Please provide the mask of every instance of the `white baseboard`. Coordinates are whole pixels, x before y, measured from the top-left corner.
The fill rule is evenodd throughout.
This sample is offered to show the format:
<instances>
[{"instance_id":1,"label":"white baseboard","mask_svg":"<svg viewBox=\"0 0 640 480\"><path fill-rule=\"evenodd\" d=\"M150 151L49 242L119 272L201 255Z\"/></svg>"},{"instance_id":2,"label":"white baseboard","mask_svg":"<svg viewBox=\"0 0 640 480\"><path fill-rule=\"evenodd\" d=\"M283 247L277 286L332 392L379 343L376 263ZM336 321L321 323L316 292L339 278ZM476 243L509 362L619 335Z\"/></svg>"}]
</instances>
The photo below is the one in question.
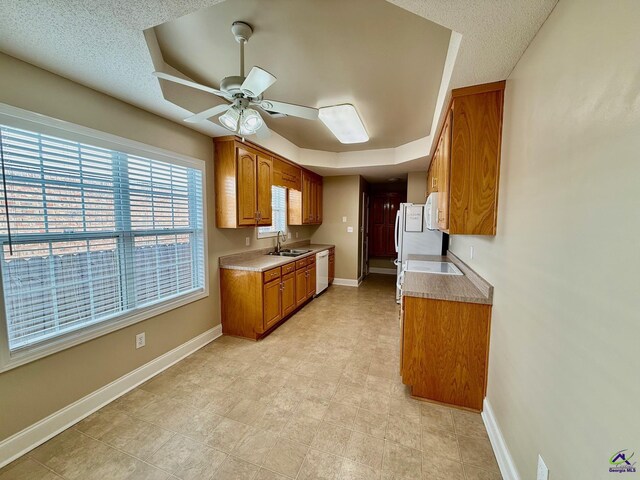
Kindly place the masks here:
<instances>
[{"instance_id":1,"label":"white baseboard","mask_svg":"<svg viewBox=\"0 0 640 480\"><path fill-rule=\"evenodd\" d=\"M483 408L482 417L495 455L503 478L505 480L521 480L514 462L495 417L489 401L486 397L483 403Z\"/></svg>"},{"instance_id":2,"label":"white baseboard","mask_svg":"<svg viewBox=\"0 0 640 480\"><path fill-rule=\"evenodd\" d=\"M334 278L333 283L333 285L344 286L354 287L358 287L362 280L346 279L338 278Z\"/></svg>"},{"instance_id":3,"label":"white baseboard","mask_svg":"<svg viewBox=\"0 0 640 480\"><path fill-rule=\"evenodd\" d=\"M0 468L28 452L117 398L123 395L217 338L222 335L221 324L196 337L134 370L69 405L0 442Z\"/></svg>"},{"instance_id":4,"label":"white baseboard","mask_svg":"<svg viewBox=\"0 0 640 480\"><path fill-rule=\"evenodd\" d=\"M369 273L383 274L392 275L397 275L397 269L393 268L372 267L369 268Z\"/></svg>"}]
</instances>

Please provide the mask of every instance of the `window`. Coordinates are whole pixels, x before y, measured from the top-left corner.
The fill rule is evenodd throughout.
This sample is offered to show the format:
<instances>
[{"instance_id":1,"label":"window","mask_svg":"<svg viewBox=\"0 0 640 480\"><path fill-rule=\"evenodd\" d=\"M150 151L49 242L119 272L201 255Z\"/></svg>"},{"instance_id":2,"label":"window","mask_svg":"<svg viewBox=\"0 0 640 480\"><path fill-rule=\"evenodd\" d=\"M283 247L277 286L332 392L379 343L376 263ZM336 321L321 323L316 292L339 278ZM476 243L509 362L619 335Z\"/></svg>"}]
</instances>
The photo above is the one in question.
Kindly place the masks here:
<instances>
[{"instance_id":1,"label":"window","mask_svg":"<svg viewBox=\"0 0 640 480\"><path fill-rule=\"evenodd\" d=\"M275 237L278 231L287 232L287 188L276 186L272 186L272 225L267 227L258 227L258 238Z\"/></svg>"},{"instance_id":2,"label":"window","mask_svg":"<svg viewBox=\"0 0 640 480\"><path fill-rule=\"evenodd\" d=\"M2 251L0 257L6 327L5 347L11 355L35 348L66 335L93 326L118 322L190 294L205 292L205 243L203 223L203 169L156 160L0 124L0 143L3 167L1 189L0 240Z\"/></svg>"}]
</instances>

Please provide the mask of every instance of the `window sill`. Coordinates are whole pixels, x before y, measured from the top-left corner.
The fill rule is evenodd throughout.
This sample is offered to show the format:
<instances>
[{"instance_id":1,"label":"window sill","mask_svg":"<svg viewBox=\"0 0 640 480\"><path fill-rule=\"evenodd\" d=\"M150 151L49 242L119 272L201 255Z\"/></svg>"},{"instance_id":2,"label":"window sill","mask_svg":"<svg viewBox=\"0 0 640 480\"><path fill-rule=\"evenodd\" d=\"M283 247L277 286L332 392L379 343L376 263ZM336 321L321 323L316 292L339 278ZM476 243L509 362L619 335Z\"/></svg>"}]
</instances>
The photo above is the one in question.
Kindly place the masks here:
<instances>
[{"instance_id":1,"label":"window sill","mask_svg":"<svg viewBox=\"0 0 640 480\"><path fill-rule=\"evenodd\" d=\"M145 307L126 313L119 317L91 325L38 344L18 350L12 353L6 351L2 353L0 360L0 373L34 361L119 330L199 300L210 296L207 287L167 300L163 302ZM135 347L133 336L131 342L131 348Z\"/></svg>"}]
</instances>

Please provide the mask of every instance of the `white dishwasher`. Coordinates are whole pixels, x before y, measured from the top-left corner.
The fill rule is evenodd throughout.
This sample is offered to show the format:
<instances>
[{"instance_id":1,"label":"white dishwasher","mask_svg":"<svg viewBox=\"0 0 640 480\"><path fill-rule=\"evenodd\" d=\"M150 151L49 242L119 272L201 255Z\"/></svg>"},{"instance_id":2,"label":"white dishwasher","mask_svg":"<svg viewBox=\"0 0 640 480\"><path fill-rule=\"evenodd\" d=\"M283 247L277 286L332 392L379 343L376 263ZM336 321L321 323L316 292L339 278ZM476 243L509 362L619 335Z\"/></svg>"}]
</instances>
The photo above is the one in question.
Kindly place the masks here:
<instances>
[{"instance_id":1,"label":"white dishwasher","mask_svg":"<svg viewBox=\"0 0 640 480\"><path fill-rule=\"evenodd\" d=\"M316 254L316 295L320 294L323 291L328 287L328 260L329 252L330 251L326 250Z\"/></svg>"}]
</instances>

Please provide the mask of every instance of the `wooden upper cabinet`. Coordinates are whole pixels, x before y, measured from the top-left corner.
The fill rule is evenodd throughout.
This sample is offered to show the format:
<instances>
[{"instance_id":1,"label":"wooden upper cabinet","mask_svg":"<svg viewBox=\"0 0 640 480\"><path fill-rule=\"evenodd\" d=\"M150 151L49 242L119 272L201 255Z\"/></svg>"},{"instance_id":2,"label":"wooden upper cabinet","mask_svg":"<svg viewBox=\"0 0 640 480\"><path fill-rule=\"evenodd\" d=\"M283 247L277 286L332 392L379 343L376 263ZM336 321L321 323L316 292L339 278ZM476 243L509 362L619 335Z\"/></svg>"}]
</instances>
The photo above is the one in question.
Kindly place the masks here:
<instances>
[{"instance_id":1,"label":"wooden upper cabinet","mask_svg":"<svg viewBox=\"0 0 640 480\"><path fill-rule=\"evenodd\" d=\"M450 164L451 142L451 124L452 114L449 112L442 131L439 149L440 153L437 166L438 176L438 228L443 231L447 231L449 227L449 204Z\"/></svg>"},{"instance_id":2,"label":"wooden upper cabinet","mask_svg":"<svg viewBox=\"0 0 640 480\"><path fill-rule=\"evenodd\" d=\"M316 179L316 188L315 219L317 224L321 224L323 220L323 182L322 177L317 176Z\"/></svg>"},{"instance_id":3,"label":"wooden upper cabinet","mask_svg":"<svg viewBox=\"0 0 640 480\"><path fill-rule=\"evenodd\" d=\"M273 163L273 168L274 172L273 180L273 184L279 186L298 191L301 191L302 169L296 165L274 156Z\"/></svg>"},{"instance_id":4,"label":"wooden upper cabinet","mask_svg":"<svg viewBox=\"0 0 640 480\"><path fill-rule=\"evenodd\" d=\"M450 234L495 235L497 220L497 207L504 92L505 81L452 90L451 104L433 155L430 169L432 182L428 187L429 192L438 191L438 222L440 230Z\"/></svg>"},{"instance_id":5,"label":"wooden upper cabinet","mask_svg":"<svg viewBox=\"0 0 640 480\"><path fill-rule=\"evenodd\" d=\"M322 177L304 170L300 166L281 158L257 145L243 141L238 137L220 137L214 139L214 161L216 228L235 228L249 226L267 226L272 224L272 185L288 188L289 193L288 221L290 225L318 224L322 222Z\"/></svg>"},{"instance_id":6,"label":"wooden upper cabinet","mask_svg":"<svg viewBox=\"0 0 640 480\"><path fill-rule=\"evenodd\" d=\"M258 153L257 158L257 205L258 219L257 224L263 226L267 226L272 224L272 197L273 173L273 160Z\"/></svg>"},{"instance_id":7,"label":"wooden upper cabinet","mask_svg":"<svg viewBox=\"0 0 640 480\"><path fill-rule=\"evenodd\" d=\"M257 155L242 148L236 148L237 166L237 193L238 225L243 226L248 226L255 225L257 218L257 181L256 162Z\"/></svg>"},{"instance_id":8,"label":"wooden upper cabinet","mask_svg":"<svg viewBox=\"0 0 640 480\"><path fill-rule=\"evenodd\" d=\"M289 206L288 223L291 225L302 225L321 224L323 219L322 212L323 191L322 177L303 169L301 181L301 191L289 190L288 202Z\"/></svg>"}]
</instances>

